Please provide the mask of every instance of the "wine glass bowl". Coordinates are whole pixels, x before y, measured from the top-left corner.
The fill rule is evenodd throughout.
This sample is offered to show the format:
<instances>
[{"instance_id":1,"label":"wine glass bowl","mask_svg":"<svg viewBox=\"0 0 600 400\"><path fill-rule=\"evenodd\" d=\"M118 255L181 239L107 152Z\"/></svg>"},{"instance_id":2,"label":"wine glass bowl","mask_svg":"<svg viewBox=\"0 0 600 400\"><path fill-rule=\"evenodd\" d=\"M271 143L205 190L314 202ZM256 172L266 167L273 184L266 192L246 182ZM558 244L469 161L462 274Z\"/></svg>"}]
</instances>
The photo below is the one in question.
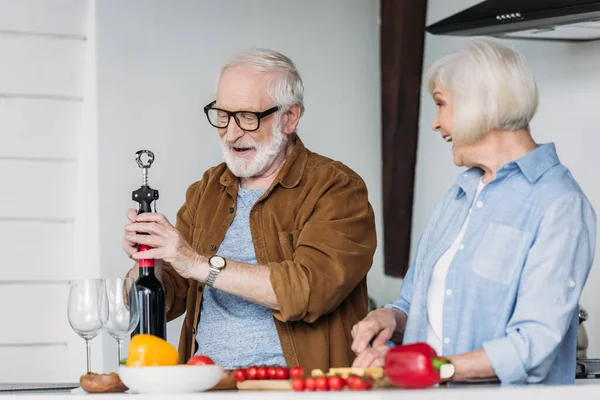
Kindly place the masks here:
<instances>
[{"instance_id":1,"label":"wine glass bowl","mask_svg":"<svg viewBox=\"0 0 600 400\"><path fill-rule=\"evenodd\" d=\"M122 341L131 334L138 324L140 316L135 282L133 278L105 278L105 282L108 311L104 326L109 335L117 341L118 349L118 360L121 360Z\"/></svg>"},{"instance_id":2,"label":"wine glass bowl","mask_svg":"<svg viewBox=\"0 0 600 400\"><path fill-rule=\"evenodd\" d=\"M71 281L69 293L67 310L68 320L71 327L77 334L85 340L86 344L87 372L91 372L91 356L90 341L98 335L102 329L107 314L106 297L104 290L104 283L102 279L81 279Z\"/></svg>"}]
</instances>

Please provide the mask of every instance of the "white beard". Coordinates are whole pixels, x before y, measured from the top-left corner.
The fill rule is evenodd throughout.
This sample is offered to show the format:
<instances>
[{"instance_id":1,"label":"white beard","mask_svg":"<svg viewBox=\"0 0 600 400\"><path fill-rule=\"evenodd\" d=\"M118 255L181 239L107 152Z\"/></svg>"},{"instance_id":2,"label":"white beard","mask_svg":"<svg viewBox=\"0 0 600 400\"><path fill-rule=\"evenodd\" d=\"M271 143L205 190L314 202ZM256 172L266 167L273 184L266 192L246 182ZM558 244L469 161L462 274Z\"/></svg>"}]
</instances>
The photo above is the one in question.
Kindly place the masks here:
<instances>
[{"instance_id":1,"label":"white beard","mask_svg":"<svg viewBox=\"0 0 600 400\"><path fill-rule=\"evenodd\" d=\"M285 150L288 142L288 136L281 131L280 123L276 123L273 127L272 134L270 140L265 143L259 143L251 139L239 140L233 143L229 143L223 138L221 138L221 147L224 160L228 167L234 175L240 178L245 178L254 177L264 173ZM237 157L232 151L231 147L254 148L255 152L254 158L249 162L242 157Z\"/></svg>"}]
</instances>

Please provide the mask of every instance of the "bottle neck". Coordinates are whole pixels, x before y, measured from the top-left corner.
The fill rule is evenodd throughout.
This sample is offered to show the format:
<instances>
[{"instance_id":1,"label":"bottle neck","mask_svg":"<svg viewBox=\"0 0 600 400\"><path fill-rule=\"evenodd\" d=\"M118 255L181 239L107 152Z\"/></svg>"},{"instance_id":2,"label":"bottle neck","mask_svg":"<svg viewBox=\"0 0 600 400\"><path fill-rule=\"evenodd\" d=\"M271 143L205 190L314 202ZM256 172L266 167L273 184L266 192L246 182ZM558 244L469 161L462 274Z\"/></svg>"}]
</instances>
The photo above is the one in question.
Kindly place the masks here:
<instances>
[{"instance_id":1,"label":"bottle neck","mask_svg":"<svg viewBox=\"0 0 600 400\"><path fill-rule=\"evenodd\" d=\"M154 267L140 266L139 269L139 276L155 276L155 269Z\"/></svg>"}]
</instances>

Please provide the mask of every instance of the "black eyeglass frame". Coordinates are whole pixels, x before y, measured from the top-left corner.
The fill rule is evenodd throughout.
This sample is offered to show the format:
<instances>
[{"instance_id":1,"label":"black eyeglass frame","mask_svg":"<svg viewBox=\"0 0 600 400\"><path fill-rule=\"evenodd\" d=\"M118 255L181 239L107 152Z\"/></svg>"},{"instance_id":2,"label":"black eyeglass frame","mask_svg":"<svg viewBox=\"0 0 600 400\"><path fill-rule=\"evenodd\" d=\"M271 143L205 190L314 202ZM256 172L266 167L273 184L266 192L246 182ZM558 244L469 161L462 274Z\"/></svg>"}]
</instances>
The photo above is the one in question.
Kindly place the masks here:
<instances>
[{"instance_id":1,"label":"black eyeglass frame","mask_svg":"<svg viewBox=\"0 0 600 400\"><path fill-rule=\"evenodd\" d=\"M219 129L223 129L227 128L229 124L232 116L239 128L245 131L250 132L257 131L260 127L261 118L262 119L280 110L282 106L275 106L269 109L262 112L247 111L243 110L237 111L230 111L214 107L216 100L210 103L204 107L204 111L207 117L209 123L214 127ZM238 118L238 113L247 113L254 114L257 118L257 127L254 129L246 129L242 127ZM210 109L225 112L228 116L228 120L226 126L219 126L212 123L208 114Z\"/></svg>"}]
</instances>

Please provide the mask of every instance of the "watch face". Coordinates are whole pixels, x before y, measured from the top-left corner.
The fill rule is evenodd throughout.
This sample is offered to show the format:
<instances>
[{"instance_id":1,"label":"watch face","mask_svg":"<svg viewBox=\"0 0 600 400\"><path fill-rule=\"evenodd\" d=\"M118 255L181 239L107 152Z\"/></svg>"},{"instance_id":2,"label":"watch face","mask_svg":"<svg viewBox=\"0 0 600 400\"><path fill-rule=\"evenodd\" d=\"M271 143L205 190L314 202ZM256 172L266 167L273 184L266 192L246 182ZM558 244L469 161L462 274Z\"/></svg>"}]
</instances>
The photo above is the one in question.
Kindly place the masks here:
<instances>
[{"instance_id":1,"label":"watch face","mask_svg":"<svg viewBox=\"0 0 600 400\"><path fill-rule=\"evenodd\" d=\"M440 378L443 379L449 379L453 377L455 372L455 368L453 364L449 363L447 364L442 364L440 368Z\"/></svg>"},{"instance_id":2,"label":"watch face","mask_svg":"<svg viewBox=\"0 0 600 400\"><path fill-rule=\"evenodd\" d=\"M225 260L221 257L217 256L213 256L210 260L210 264L214 267L218 269L220 269L224 267L225 265Z\"/></svg>"}]
</instances>

